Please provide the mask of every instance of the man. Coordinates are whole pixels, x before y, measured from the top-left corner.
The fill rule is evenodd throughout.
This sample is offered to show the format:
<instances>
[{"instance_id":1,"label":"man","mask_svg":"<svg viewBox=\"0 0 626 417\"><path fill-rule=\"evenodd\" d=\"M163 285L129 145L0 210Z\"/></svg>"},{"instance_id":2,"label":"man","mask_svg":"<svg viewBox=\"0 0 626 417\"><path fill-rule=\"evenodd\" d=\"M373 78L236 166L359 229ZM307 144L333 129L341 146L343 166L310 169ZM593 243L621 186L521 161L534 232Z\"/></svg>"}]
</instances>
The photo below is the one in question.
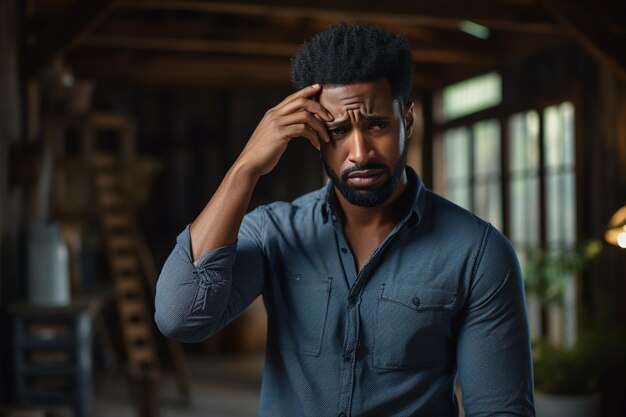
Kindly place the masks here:
<instances>
[{"instance_id":1,"label":"man","mask_svg":"<svg viewBox=\"0 0 626 417\"><path fill-rule=\"evenodd\" d=\"M292 79L298 91L267 112L207 206L182 234L164 267L157 286L156 321L164 335L186 342L200 341L219 331L262 293L268 316L267 352L259 410L260 416L384 416L454 416L458 414L453 388L457 372L463 391L463 404L468 416L533 416L532 377L528 331L522 283L517 259L508 241L493 227L428 190L412 169L406 166L407 140L413 128L413 107L409 97L413 61L407 39L369 26L332 26L312 39L292 61ZM326 186L289 203L277 202L245 213L257 179L273 169L291 140L303 136L319 151L330 180Z\"/></svg>"}]
</instances>

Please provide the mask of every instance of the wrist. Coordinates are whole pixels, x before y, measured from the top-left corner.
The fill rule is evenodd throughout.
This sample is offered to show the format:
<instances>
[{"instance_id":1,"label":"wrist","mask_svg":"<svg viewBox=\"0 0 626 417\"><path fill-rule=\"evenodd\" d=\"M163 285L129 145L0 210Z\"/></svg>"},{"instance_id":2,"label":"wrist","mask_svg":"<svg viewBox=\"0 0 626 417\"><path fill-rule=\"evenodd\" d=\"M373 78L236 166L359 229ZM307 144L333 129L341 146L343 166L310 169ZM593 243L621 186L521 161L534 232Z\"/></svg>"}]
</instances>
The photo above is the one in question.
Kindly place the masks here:
<instances>
[{"instance_id":1,"label":"wrist","mask_svg":"<svg viewBox=\"0 0 626 417\"><path fill-rule=\"evenodd\" d=\"M228 172L228 176L229 176L238 181L243 181L255 184L261 176L260 170L248 163L242 160L237 159Z\"/></svg>"}]
</instances>

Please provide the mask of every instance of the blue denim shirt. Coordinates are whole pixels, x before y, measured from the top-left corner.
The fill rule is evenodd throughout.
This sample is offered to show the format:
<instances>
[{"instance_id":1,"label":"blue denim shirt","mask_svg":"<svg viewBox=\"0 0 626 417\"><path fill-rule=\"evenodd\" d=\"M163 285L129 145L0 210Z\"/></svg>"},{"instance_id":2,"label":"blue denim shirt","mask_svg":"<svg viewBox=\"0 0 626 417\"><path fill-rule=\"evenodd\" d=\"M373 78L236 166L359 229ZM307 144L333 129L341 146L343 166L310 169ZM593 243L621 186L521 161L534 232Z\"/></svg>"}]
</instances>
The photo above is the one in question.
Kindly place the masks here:
<instances>
[{"instance_id":1,"label":"blue denim shirt","mask_svg":"<svg viewBox=\"0 0 626 417\"><path fill-rule=\"evenodd\" d=\"M236 243L203 254L197 267L193 266L188 227L180 234L157 283L155 323L166 336L185 342L200 342L220 330L262 293L268 316L267 350L258 416L275 417L380 416L457 416L457 406L452 389L458 372L467 416L534 416L531 356L522 280L517 258L509 242L492 226L427 189L411 168L407 170L414 193L412 208L374 252L359 273L339 222L329 202L334 193L331 183L292 202L279 202L260 207L245 215Z\"/></svg>"}]
</instances>

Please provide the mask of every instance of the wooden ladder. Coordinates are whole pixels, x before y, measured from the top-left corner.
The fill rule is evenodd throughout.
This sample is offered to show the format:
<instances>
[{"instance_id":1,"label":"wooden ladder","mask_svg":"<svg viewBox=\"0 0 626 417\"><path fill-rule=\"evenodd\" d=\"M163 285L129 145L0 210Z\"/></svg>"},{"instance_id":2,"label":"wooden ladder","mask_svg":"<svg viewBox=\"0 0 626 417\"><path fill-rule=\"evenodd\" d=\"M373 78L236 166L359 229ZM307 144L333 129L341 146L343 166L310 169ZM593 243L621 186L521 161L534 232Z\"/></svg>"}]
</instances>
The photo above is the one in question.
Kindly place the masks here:
<instances>
[{"instance_id":1,"label":"wooden ladder","mask_svg":"<svg viewBox=\"0 0 626 417\"><path fill-rule=\"evenodd\" d=\"M124 171L134 153L134 128L124 116L100 115L87 122L83 131L86 155L93 177L93 194L113 286L119 325L124 347L128 369L140 416L151 417L157 415L159 394L160 366L151 305L154 298L158 272L138 223L134 201L125 182L127 177ZM191 391L191 376L180 344L170 339L164 339L175 370L181 401L189 402ZM97 129L118 131L121 135L121 157L115 153L99 151L96 141Z\"/></svg>"},{"instance_id":2,"label":"wooden ladder","mask_svg":"<svg viewBox=\"0 0 626 417\"><path fill-rule=\"evenodd\" d=\"M141 416L155 416L158 400L159 374L159 360L145 285L142 278L140 260L137 248L137 226L124 191L123 179L114 156L99 154L92 159L92 169L94 173L94 192L101 232L105 248L116 301L119 328L122 338L129 374L132 381Z\"/></svg>"}]
</instances>

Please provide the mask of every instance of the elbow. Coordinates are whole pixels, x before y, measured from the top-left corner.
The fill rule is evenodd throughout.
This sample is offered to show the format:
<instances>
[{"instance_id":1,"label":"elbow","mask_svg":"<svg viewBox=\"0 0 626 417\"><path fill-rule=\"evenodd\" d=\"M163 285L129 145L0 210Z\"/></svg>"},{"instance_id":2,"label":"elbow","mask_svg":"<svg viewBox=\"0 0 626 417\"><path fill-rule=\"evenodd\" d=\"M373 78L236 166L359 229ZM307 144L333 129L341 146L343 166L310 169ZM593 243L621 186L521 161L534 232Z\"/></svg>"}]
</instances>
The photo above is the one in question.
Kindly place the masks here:
<instances>
[{"instance_id":1,"label":"elbow","mask_svg":"<svg viewBox=\"0 0 626 417\"><path fill-rule=\"evenodd\" d=\"M157 308L154 317L157 328L165 337L181 342L188 343L198 343L205 340L219 331L220 327L218 323L213 323L203 320L197 320L191 317L177 317L169 312Z\"/></svg>"},{"instance_id":2,"label":"elbow","mask_svg":"<svg viewBox=\"0 0 626 417\"><path fill-rule=\"evenodd\" d=\"M181 320L177 320L173 315L169 314L162 309L156 308L154 317L156 326L161 333L168 338L184 342L186 341L184 337L184 325Z\"/></svg>"}]
</instances>

